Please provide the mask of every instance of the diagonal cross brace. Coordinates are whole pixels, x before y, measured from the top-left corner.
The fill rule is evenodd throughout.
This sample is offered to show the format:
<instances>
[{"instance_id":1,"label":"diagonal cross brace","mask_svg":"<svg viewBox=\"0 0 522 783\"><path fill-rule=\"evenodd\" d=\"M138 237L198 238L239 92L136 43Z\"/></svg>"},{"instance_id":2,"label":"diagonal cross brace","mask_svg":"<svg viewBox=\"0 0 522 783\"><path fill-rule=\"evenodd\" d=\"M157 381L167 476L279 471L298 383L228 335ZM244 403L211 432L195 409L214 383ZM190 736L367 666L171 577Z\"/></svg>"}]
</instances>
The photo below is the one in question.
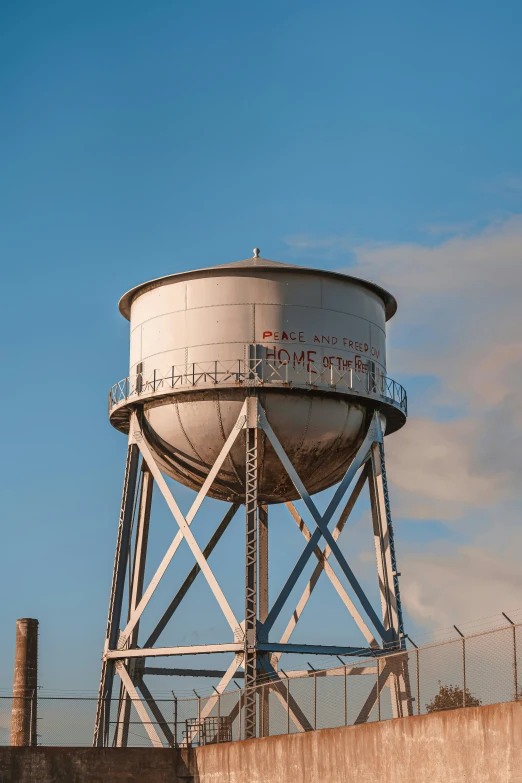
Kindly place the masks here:
<instances>
[{"instance_id":1,"label":"diagonal cross brace","mask_svg":"<svg viewBox=\"0 0 522 783\"><path fill-rule=\"evenodd\" d=\"M168 723L143 679L142 678L137 681L136 686L144 698L151 712L170 747L174 747L174 736Z\"/></svg>"},{"instance_id":2,"label":"diagonal cross brace","mask_svg":"<svg viewBox=\"0 0 522 783\"><path fill-rule=\"evenodd\" d=\"M146 731L154 747L160 748L164 747L155 727L148 714L126 669L123 662L118 662L116 668L125 689L130 697L138 715L143 724Z\"/></svg>"},{"instance_id":3,"label":"diagonal cross brace","mask_svg":"<svg viewBox=\"0 0 522 783\"><path fill-rule=\"evenodd\" d=\"M366 436L323 516L319 512L308 493L267 420L263 410L259 409L259 419L261 426L317 526L286 583L272 608L264 625L266 634L270 631L290 593L304 569L321 537L325 539L370 620L384 641L388 640L389 634L376 613L338 546L327 526L348 486L359 468L366 459L369 450L376 437L376 427L373 419ZM379 414L375 413L374 419Z\"/></svg>"},{"instance_id":4,"label":"diagonal cross brace","mask_svg":"<svg viewBox=\"0 0 522 783\"><path fill-rule=\"evenodd\" d=\"M323 570L328 577L336 591L370 646L377 647L378 643L354 604L351 600L336 574L328 562L332 550L327 545L322 552L318 546L313 550L318 562L280 641L287 642L293 632L316 585ZM346 506L333 532L333 537L337 541L352 510L366 480L366 469L363 469ZM293 503L289 502L285 504L302 533L306 541L310 541L311 533Z\"/></svg>"},{"instance_id":5,"label":"diagonal cross brace","mask_svg":"<svg viewBox=\"0 0 522 783\"><path fill-rule=\"evenodd\" d=\"M145 648L153 647L185 596L201 570L200 566L196 563L179 589L152 632L142 646ZM231 506L209 541L203 552L204 558L208 558L224 533L238 510L239 504L236 503Z\"/></svg>"},{"instance_id":6,"label":"diagonal cross brace","mask_svg":"<svg viewBox=\"0 0 522 783\"><path fill-rule=\"evenodd\" d=\"M314 571L300 598L295 610L293 612L282 636L280 642L285 644L289 640L310 598L322 571L322 563L318 562ZM361 474L339 519L334 532L334 537L341 532L350 513L358 498L366 479L366 469ZM372 644L373 633L369 632L369 636L366 637L371 646L378 646L376 641ZM270 657L274 663L278 661L282 653L275 653ZM323 553L325 558L329 557L330 551L327 546Z\"/></svg>"},{"instance_id":7,"label":"diagonal cross brace","mask_svg":"<svg viewBox=\"0 0 522 783\"><path fill-rule=\"evenodd\" d=\"M190 526L215 478L244 425L246 405L244 405L233 429L185 518L181 512L155 460L141 431L136 414L133 414L131 421L131 432L135 432L136 443L147 465L167 503L180 529L174 538L162 561L120 636L119 646L124 645L150 600L183 539L185 539L219 603L232 630L236 633L239 625L191 531Z\"/></svg>"}]
</instances>

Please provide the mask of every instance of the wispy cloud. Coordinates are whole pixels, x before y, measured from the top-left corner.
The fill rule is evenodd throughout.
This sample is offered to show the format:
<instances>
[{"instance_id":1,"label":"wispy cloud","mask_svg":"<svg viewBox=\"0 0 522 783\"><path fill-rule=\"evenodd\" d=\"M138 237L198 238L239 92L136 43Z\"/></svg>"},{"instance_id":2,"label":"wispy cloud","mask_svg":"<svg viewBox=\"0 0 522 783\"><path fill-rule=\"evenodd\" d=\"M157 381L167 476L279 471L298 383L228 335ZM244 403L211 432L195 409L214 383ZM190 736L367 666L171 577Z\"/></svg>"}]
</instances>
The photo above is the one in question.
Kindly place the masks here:
<instances>
[{"instance_id":1,"label":"wispy cloud","mask_svg":"<svg viewBox=\"0 0 522 783\"><path fill-rule=\"evenodd\" d=\"M284 238L285 245L299 255L317 256L319 253L325 261L329 261L333 263L350 258L354 247L358 242L357 238L352 234L340 235L313 236L305 234L297 234Z\"/></svg>"},{"instance_id":2,"label":"wispy cloud","mask_svg":"<svg viewBox=\"0 0 522 783\"><path fill-rule=\"evenodd\" d=\"M522 195L522 174L515 174L506 174L481 185L481 190L497 195L511 196L514 195Z\"/></svg>"},{"instance_id":3,"label":"wispy cloud","mask_svg":"<svg viewBox=\"0 0 522 783\"><path fill-rule=\"evenodd\" d=\"M296 248L315 251L324 249L339 260L350 251L354 262L346 271L380 283L398 295L399 311L391 326L390 374L403 376L424 376L434 379L433 390L422 402L423 416L415 416L415 395L410 395L413 414L403 430L386 440L394 513L400 517L440 519L464 536L465 544L451 550L448 545L425 551L405 551L403 591L407 607L420 623L435 625L496 612L507 606L522 605L522 572L514 552L520 551L519 515L513 514L514 507L522 507L522 256L522 215L491 223L470 235L468 226L433 226L429 236L441 236L436 246L419 243L355 243L350 237L294 238ZM460 413L450 421L440 416L441 406L458 405ZM504 186L518 189L519 178L511 178Z\"/></svg>"},{"instance_id":4,"label":"wispy cloud","mask_svg":"<svg viewBox=\"0 0 522 783\"><path fill-rule=\"evenodd\" d=\"M467 235L474 230L476 224L472 222L464 222L460 223L430 223L422 226L422 231L431 236L444 236Z\"/></svg>"}]
</instances>

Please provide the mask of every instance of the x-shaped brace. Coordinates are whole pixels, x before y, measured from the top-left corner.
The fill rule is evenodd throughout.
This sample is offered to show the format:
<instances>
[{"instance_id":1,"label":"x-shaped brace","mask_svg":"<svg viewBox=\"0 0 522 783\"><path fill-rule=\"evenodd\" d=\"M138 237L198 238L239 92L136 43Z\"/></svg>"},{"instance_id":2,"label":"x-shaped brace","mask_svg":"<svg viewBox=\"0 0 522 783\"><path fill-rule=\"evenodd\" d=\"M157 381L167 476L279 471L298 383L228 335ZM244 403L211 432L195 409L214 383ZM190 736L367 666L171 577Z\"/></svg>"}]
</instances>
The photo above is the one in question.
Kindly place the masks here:
<instances>
[{"instance_id":1,"label":"x-shaped brace","mask_svg":"<svg viewBox=\"0 0 522 783\"><path fill-rule=\"evenodd\" d=\"M178 531L137 606L132 613L126 626L120 635L118 647L123 650L131 633L146 607L181 543L185 539L209 585L235 637L242 638L242 630L227 600L191 530L190 527L202 503L246 421L246 402L233 429L185 518L174 498L141 430L136 413L132 415L130 426L130 442L135 441L154 479L179 527Z\"/></svg>"},{"instance_id":2,"label":"x-shaped brace","mask_svg":"<svg viewBox=\"0 0 522 783\"><path fill-rule=\"evenodd\" d=\"M365 462L372 444L382 436L378 411L374 413L371 424L365 437L343 479L340 483L325 513L321 515L307 491L269 423L262 408L258 405L258 419L270 442L316 525L316 530L311 534L307 544L297 562L286 583L272 607L264 624L264 635L268 635L286 601L312 555L321 538L325 538L326 542L351 586L368 617L384 642L391 640L391 633L386 629L376 613L346 560L328 526L340 503L347 489L361 465Z\"/></svg>"}]
</instances>

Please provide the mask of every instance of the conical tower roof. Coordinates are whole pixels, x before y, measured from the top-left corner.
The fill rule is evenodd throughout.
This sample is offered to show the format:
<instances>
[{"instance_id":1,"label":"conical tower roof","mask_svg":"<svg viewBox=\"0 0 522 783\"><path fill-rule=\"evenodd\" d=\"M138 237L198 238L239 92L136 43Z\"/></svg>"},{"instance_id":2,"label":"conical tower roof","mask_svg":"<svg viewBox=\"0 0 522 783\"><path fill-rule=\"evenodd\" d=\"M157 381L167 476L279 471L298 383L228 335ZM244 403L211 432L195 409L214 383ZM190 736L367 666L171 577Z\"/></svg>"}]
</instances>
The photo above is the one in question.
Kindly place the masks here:
<instances>
[{"instance_id":1,"label":"conical tower roof","mask_svg":"<svg viewBox=\"0 0 522 783\"><path fill-rule=\"evenodd\" d=\"M350 281L376 293L384 301L386 317L388 321L395 313L397 309L396 299L386 290L372 282L341 273L328 270L310 268L284 262L280 262L264 258L259 256L259 250L256 248L252 257L246 259L214 266L200 268L190 271L171 274L141 284L131 289L123 295L119 303L119 310L130 321L130 310L133 299L144 291L173 282L194 277L210 276L217 273L226 274L227 270L256 268L261 269L276 270L284 272L322 275Z\"/></svg>"}]
</instances>

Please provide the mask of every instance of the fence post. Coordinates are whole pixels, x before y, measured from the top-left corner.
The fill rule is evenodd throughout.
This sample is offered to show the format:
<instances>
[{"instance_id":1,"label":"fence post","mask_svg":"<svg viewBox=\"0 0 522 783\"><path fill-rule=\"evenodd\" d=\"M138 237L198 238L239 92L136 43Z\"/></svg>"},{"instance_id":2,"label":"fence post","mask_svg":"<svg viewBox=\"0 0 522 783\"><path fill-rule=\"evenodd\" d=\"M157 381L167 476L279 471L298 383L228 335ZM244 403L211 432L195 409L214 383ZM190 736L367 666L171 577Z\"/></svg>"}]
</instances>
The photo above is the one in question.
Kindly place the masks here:
<instances>
[{"instance_id":1,"label":"fence post","mask_svg":"<svg viewBox=\"0 0 522 783\"><path fill-rule=\"evenodd\" d=\"M517 701L519 697L518 692L518 683L517 660L516 633L516 627L514 622L502 611L502 615L508 620L512 627L513 637L513 665L514 687L514 701Z\"/></svg>"},{"instance_id":2,"label":"fence post","mask_svg":"<svg viewBox=\"0 0 522 783\"><path fill-rule=\"evenodd\" d=\"M178 748L178 736L177 731L178 715L178 711L177 698L173 691L174 705L174 711L173 709L174 715L174 746Z\"/></svg>"},{"instance_id":3,"label":"fence post","mask_svg":"<svg viewBox=\"0 0 522 783\"><path fill-rule=\"evenodd\" d=\"M380 661L378 657L376 660L376 685L377 689L378 711L378 721L381 721L381 709L380 686Z\"/></svg>"},{"instance_id":4,"label":"fence post","mask_svg":"<svg viewBox=\"0 0 522 783\"><path fill-rule=\"evenodd\" d=\"M30 718L30 733L29 742L30 746L36 746L37 744L36 725L36 719L35 721L36 713L36 708L35 704L36 700L36 690L34 690L31 697Z\"/></svg>"},{"instance_id":5,"label":"fence post","mask_svg":"<svg viewBox=\"0 0 522 783\"><path fill-rule=\"evenodd\" d=\"M287 679L287 734L290 734L290 713L289 709L290 693L290 679Z\"/></svg>"},{"instance_id":6,"label":"fence post","mask_svg":"<svg viewBox=\"0 0 522 783\"><path fill-rule=\"evenodd\" d=\"M419 650L417 645L413 641L410 637L408 637L410 642L415 649L416 653L416 689L417 711L417 715L421 715L420 702L420 672L419 668L420 664Z\"/></svg>"},{"instance_id":7,"label":"fence post","mask_svg":"<svg viewBox=\"0 0 522 783\"><path fill-rule=\"evenodd\" d=\"M466 707L466 657L465 638L463 638L462 643L463 668L463 707Z\"/></svg>"},{"instance_id":8,"label":"fence post","mask_svg":"<svg viewBox=\"0 0 522 783\"><path fill-rule=\"evenodd\" d=\"M418 647L416 650L416 662L417 666L416 671L417 683L417 714L419 715L421 714L420 689L420 657Z\"/></svg>"},{"instance_id":9,"label":"fence post","mask_svg":"<svg viewBox=\"0 0 522 783\"><path fill-rule=\"evenodd\" d=\"M453 626L462 639L462 658L463 680L463 686L462 707L466 707L466 660L465 639L464 635L459 630L456 625Z\"/></svg>"},{"instance_id":10,"label":"fence post","mask_svg":"<svg viewBox=\"0 0 522 783\"><path fill-rule=\"evenodd\" d=\"M516 637L516 628L513 624L513 658L514 680L514 700L517 701L518 699L518 687L517 664L517 660Z\"/></svg>"},{"instance_id":11,"label":"fence post","mask_svg":"<svg viewBox=\"0 0 522 783\"><path fill-rule=\"evenodd\" d=\"M344 717L345 727L347 724L347 668L345 665L344 670Z\"/></svg>"},{"instance_id":12,"label":"fence post","mask_svg":"<svg viewBox=\"0 0 522 783\"><path fill-rule=\"evenodd\" d=\"M317 676L315 672L314 673L314 730L318 729L317 728Z\"/></svg>"},{"instance_id":13,"label":"fence post","mask_svg":"<svg viewBox=\"0 0 522 783\"><path fill-rule=\"evenodd\" d=\"M222 694L218 693L218 721L217 742L221 742L221 733L222 735L221 728L221 705L220 703L221 695Z\"/></svg>"}]
</instances>

